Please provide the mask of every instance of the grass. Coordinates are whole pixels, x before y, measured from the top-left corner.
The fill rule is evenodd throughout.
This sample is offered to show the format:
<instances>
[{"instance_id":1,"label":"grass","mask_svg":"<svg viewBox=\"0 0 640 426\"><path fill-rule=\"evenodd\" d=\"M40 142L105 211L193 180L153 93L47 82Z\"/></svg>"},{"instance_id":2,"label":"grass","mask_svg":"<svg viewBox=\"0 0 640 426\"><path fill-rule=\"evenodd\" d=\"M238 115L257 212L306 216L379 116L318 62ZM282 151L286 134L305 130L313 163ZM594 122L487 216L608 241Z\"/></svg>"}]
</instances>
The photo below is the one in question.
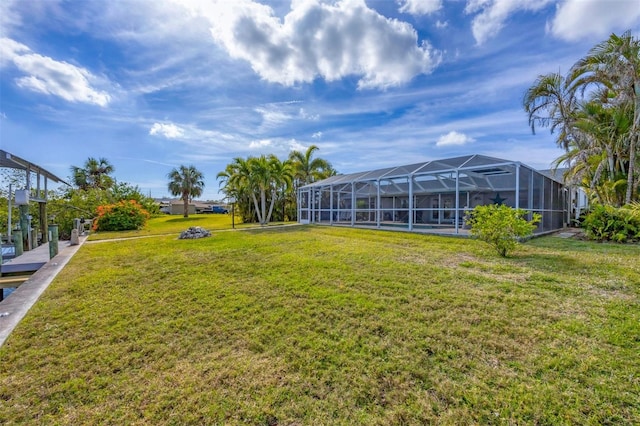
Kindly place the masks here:
<instances>
[{"instance_id":1,"label":"grass","mask_svg":"<svg viewBox=\"0 0 640 426\"><path fill-rule=\"evenodd\" d=\"M259 224L251 223L242 224L240 217L236 216L234 225L232 222L232 217L228 214L199 214L197 215L192 215L187 218L176 215L164 215L151 218L143 229L138 230L115 232L92 232L89 237L89 241L102 240L153 236L177 234L191 226L199 226L209 230L213 230L232 229L233 226L238 229L242 229L259 227ZM268 225L271 226L283 224L282 222L273 222Z\"/></svg>"},{"instance_id":2,"label":"grass","mask_svg":"<svg viewBox=\"0 0 640 426\"><path fill-rule=\"evenodd\" d=\"M307 226L239 232L218 232L202 240L178 240L173 236L83 245L0 350L0 424L305 424L632 424L640 423L640 247L599 244L549 237L531 240L508 259L498 258L489 247L475 240L354 229Z\"/></svg>"}]
</instances>

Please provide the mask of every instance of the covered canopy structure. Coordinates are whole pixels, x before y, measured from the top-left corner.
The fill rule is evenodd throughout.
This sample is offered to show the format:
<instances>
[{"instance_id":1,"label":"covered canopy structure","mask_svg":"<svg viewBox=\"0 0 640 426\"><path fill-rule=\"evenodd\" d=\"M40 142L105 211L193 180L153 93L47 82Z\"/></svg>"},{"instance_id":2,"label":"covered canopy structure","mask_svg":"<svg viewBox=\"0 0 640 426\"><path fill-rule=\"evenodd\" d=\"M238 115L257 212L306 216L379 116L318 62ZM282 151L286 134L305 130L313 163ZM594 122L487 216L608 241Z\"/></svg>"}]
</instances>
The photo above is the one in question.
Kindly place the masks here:
<instances>
[{"instance_id":1,"label":"covered canopy structure","mask_svg":"<svg viewBox=\"0 0 640 426\"><path fill-rule=\"evenodd\" d=\"M458 234L465 226L465 213L478 205L503 204L541 214L542 219L535 233L549 232L562 228L569 219L568 203L569 193L562 183L519 162L478 155L464 156L336 176L298 188L298 221L304 223L376 227L394 227L408 230L433 229Z\"/></svg>"},{"instance_id":2,"label":"covered canopy structure","mask_svg":"<svg viewBox=\"0 0 640 426\"><path fill-rule=\"evenodd\" d=\"M49 179L55 183L61 183L69 185L67 182L41 167L24 159L0 149L0 167L16 169L25 171L26 175L26 183L24 191L28 196L28 200L37 202L39 206L39 212L40 222L39 227L42 233L43 242L47 242L47 235L45 231L47 228L46 216L47 217L46 209L48 186ZM28 234L29 230L22 224L21 226L25 243L24 248L29 249L32 242L29 238ZM34 188L33 186L32 177L35 173L36 180ZM9 233L11 233L11 226L9 226ZM28 214L28 207L25 213Z\"/></svg>"}]
</instances>

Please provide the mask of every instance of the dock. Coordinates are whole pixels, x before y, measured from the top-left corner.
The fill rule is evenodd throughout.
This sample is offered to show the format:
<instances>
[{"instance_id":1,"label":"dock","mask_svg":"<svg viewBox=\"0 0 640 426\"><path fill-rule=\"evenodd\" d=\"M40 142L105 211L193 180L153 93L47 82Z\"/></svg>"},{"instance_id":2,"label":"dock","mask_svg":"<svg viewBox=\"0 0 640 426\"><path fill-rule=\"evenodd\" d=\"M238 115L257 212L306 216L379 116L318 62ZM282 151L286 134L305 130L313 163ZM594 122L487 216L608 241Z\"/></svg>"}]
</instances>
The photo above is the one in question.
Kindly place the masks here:
<instances>
[{"instance_id":1,"label":"dock","mask_svg":"<svg viewBox=\"0 0 640 426\"><path fill-rule=\"evenodd\" d=\"M33 250L25 252L21 255L2 264L1 269L3 275L0 279L6 278L10 280L19 277L25 278L22 283L16 283L10 287L18 287L6 299L0 302L0 346L2 346L9 335L30 309L53 280L87 239L87 236L81 236L79 245L70 245L69 241L59 242L57 255L49 260L49 245L45 244ZM33 273L27 277L24 275Z\"/></svg>"}]
</instances>

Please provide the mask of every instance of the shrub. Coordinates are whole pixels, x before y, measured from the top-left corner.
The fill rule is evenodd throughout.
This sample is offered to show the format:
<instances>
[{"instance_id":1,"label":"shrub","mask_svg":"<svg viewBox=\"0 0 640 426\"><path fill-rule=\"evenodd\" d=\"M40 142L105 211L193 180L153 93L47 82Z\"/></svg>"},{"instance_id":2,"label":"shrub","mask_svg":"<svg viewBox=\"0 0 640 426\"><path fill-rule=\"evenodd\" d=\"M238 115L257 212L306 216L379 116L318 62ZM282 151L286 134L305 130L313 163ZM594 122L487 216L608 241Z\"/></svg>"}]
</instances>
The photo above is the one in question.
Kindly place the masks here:
<instances>
[{"instance_id":1,"label":"shrub","mask_svg":"<svg viewBox=\"0 0 640 426\"><path fill-rule=\"evenodd\" d=\"M469 213L466 219L471 228L471 235L493 246L500 256L506 257L509 251L514 250L520 239L531 236L541 218L539 214L534 213L531 221L526 220L527 211L520 209L514 209L505 205L494 205L477 206L473 211Z\"/></svg>"},{"instance_id":2,"label":"shrub","mask_svg":"<svg viewBox=\"0 0 640 426\"><path fill-rule=\"evenodd\" d=\"M123 201L117 203L108 205L102 205L97 208L98 216L94 222L93 229L97 231L112 231L133 230L142 228L145 224L150 215L139 203L134 200Z\"/></svg>"},{"instance_id":3,"label":"shrub","mask_svg":"<svg viewBox=\"0 0 640 426\"><path fill-rule=\"evenodd\" d=\"M583 223L583 227L588 238L599 241L612 241L621 243L639 241L640 239L640 208L636 205L631 205L620 208L602 205L596 205L586 217Z\"/></svg>"}]
</instances>

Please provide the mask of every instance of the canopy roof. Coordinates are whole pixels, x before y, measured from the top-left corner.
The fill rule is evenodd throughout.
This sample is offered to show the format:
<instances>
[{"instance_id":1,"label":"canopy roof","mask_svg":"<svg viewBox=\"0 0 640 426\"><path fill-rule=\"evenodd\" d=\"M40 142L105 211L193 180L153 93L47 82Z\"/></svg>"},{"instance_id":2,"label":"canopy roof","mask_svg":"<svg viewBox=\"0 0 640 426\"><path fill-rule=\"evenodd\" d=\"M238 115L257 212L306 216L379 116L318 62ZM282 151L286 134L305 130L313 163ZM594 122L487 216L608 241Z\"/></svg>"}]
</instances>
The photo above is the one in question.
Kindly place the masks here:
<instances>
[{"instance_id":1,"label":"canopy roof","mask_svg":"<svg viewBox=\"0 0 640 426\"><path fill-rule=\"evenodd\" d=\"M303 186L302 188L321 187L360 182L385 181L412 176L416 177L423 176L437 176L439 182L446 187L446 181L455 182L455 173L459 172L462 181L469 180L473 181L475 186L484 186L479 183L484 181L486 186L493 187L497 182L514 173L516 166L524 167L535 172L532 168L518 162L491 157L476 154L464 156L430 161L407 165L333 176L326 179Z\"/></svg>"},{"instance_id":2,"label":"canopy roof","mask_svg":"<svg viewBox=\"0 0 640 426\"><path fill-rule=\"evenodd\" d=\"M57 183L63 183L68 185L68 183L45 169L37 165L5 151L0 149L0 167L10 168L22 170L29 170L34 173L38 174Z\"/></svg>"}]
</instances>

